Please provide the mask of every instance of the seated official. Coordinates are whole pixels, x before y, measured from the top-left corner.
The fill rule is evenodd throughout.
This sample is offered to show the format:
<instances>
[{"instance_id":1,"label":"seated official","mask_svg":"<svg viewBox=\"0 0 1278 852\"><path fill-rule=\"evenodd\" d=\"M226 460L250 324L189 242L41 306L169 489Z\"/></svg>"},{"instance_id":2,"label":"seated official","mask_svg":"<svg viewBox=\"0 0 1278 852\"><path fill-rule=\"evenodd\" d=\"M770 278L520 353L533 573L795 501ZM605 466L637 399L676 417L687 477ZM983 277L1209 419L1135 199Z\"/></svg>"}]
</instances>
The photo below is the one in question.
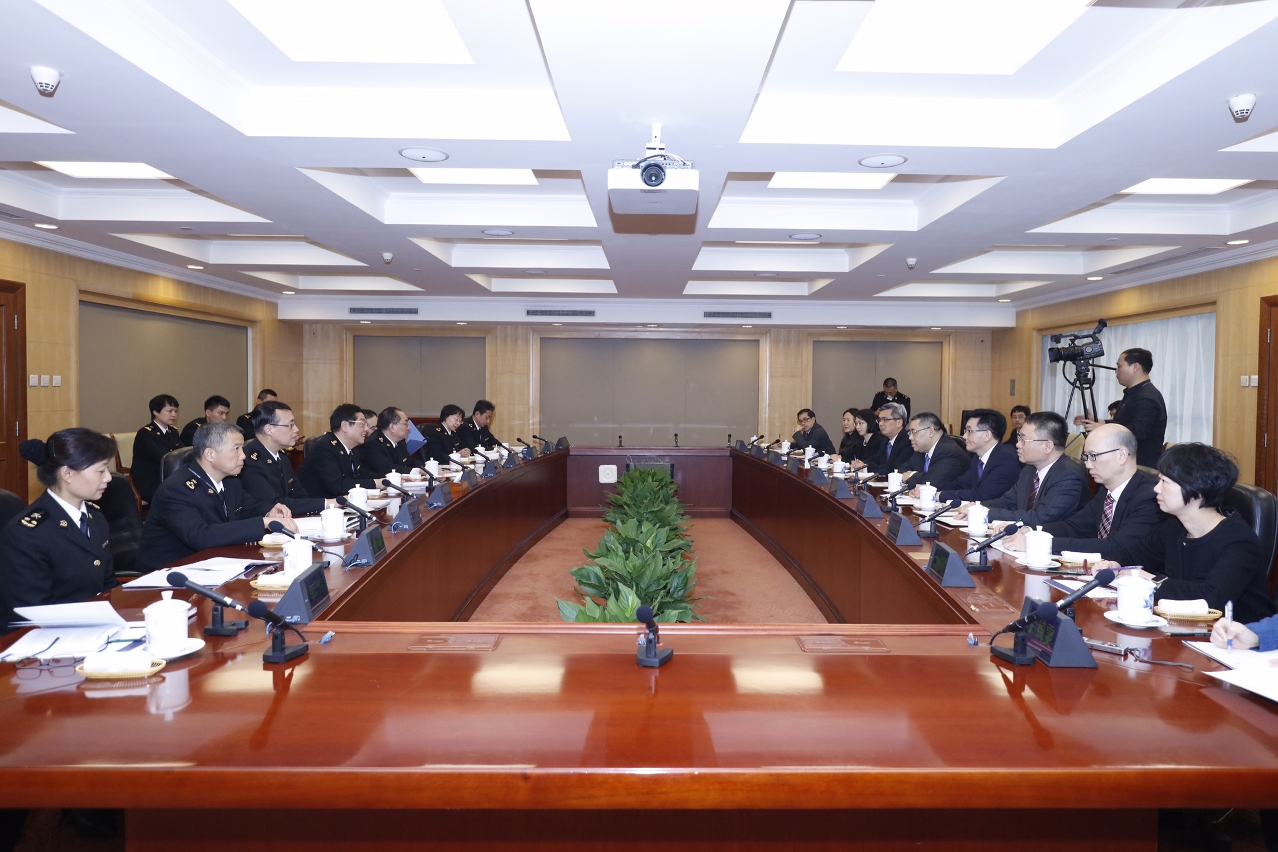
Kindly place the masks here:
<instances>
[{"instance_id":1,"label":"seated official","mask_svg":"<svg viewBox=\"0 0 1278 852\"><path fill-rule=\"evenodd\" d=\"M0 631L5 633L15 618L14 607L84 602L116 585L112 552L109 546L109 523L96 504L112 480L109 464L115 457L115 442L109 437L82 427L57 431L46 441L35 439L22 442L19 448L21 456L36 465L36 476L47 490L23 511L13 517L0 534Z\"/></svg>"},{"instance_id":2,"label":"seated official","mask_svg":"<svg viewBox=\"0 0 1278 852\"><path fill-rule=\"evenodd\" d=\"M1116 554L1153 535L1167 516L1160 511L1154 492L1156 480L1138 470L1136 460L1137 443L1131 432L1118 424L1103 424L1094 428L1087 436L1082 459L1089 473L1102 487L1085 507L1065 520L1044 524L1043 530L1053 535L1053 552L1068 551L1101 554L1103 559L1114 559ZM1025 529L1004 540L1008 550L1023 550Z\"/></svg>"},{"instance_id":3,"label":"seated official","mask_svg":"<svg viewBox=\"0 0 1278 852\"><path fill-rule=\"evenodd\" d=\"M448 404L441 409L440 422L425 433L426 443L421 451L425 460L433 460L443 464L449 464L451 453L457 453L463 457L468 457L472 454L462 443L459 431L464 417L464 409L454 404Z\"/></svg>"},{"instance_id":4,"label":"seated official","mask_svg":"<svg viewBox=\"0 0 1278 852\"><path fill-rule=\"evenodd\" d=\"M185 425L180 434L181 442L183 446L189 447L193 445L194 434L198 428L208 422L225 421L229 415L230 405L228 400L221 396L216 395L208 398L204 404L204 416L196 418Z\"/></svg>"},{"instance_id":5,"label":"seated official","mask_svg":"<svg viewBox=\"0 0 1278 852\"><path fill-rule=\"evenodd\" d=\"M403 410L389 406L377 415L376 428L371 437L360 448L361 461L366 474L382 477L393 471L403 474L409 473L416 466L405 445L410 426L409 419Z\"/></svg>"},{"instance_id":6,"label":"seated official","mask_svg":"<svg viewBox=\"0 0 1278 852\"><path fill-rule=\"evenodd\" d=\"M254 439L244 444L245 461L239 477L245 493L260 504L269 505L281 504L287 507L294 516L313 514L335 505L335 500L310 496L302 486L285 451L298 441L298 429L293 412L287 404L277 401L267 401L258 405L253 412Z\"/></svg>"},{"instance_id":7,"label":"seated official","mask_svg":"<svg viewBox=\"0 0 1278 852\"><path fill-rule=\"evenodd\" d=\"M881 392L876 393L871 405L871 410L878 411L884 406L891 403L901 405L904 411L904 419L908 421L911 415L911 401L909 397L898 390L898 381L894 378L888 377L884 379Z\"/></svg>"},{"instance_id":8,"label":"seated official","mask_svg":"<svg viewBox=\"0 0 1278 852\"><path fill-rule=\"evenodd\" d=\"M942 501L957 499L968 501L979 501L999 498L1015 485L1020 475L1020 466L1015 450L1002 442L1006 421L1002 413L989 409L977 409L967 421L963 434L966 448L972 457L967 473L949 489L943 489L938 497Z\"/></svg>"},{"instance_id":9,"label":"seated official","mask_svg":"<svg viewBox=\"0 0 1278 852\"><path fill-rule=\"evenodd\" d=\"M1234 602L1234 613L1241 622L1259 621L1274 614L1274 606L1268 594L1268 566L1253 530L1235 513L1226 513L1220 508L1238 477L1237 465L1222 450L1200 443L1181 443L1169 448L1159 460L1160 477L1154 489L1160 509L1171 517L1152 535L1122 543L1101 567L1140 566L1156 577L1155 599L1188 600L1205 599L1209 607L1223 611L1228 601Z\"/></svg>"},{"instance_id":10,"label":"seated official","mask_svg":"<svg viewBox=\"0 0 1278 852\"><path fill-rule=\"evenodd\" d=\"M495 415L495 404L485 399L481 399L475 403L472 416L465 421L458 430L462 447L473 450L479 446L486 450L494 450L500 443L492 434L490 427Z\"/></svg>"},{"instance_id":11,"label":"seated official","mask_svg":"<svg viewBox=\"0 0 1278 852\"><path fill-rule=\"evenodd\" d=\"M909 470L914 453L914 448L904 432L907 417L905 409L902 405L895 403L888 403L876 411L876 419L883 442L879 446L878 451L867 460L850 463L850 469L857 470L864 468L879 476L895 471Z\"/></svg>"},{"instance_id":12,"label":"seated official","mask_svg":"<svg viewBox=\"0 0 1278 852\"><path fill-rule=\"evenodd\" d=\"M910 464L908 480L915 485L929 483L941 490L953 488L962 480L970 464L970 460L966 452L951 439L938 416L930 412L923 412L910 418L907 435L915 452Z\"/></svg>"},{"instance_id":13,"label":"seated official","mask_svg":"<svg viewBox=\"0 0 1278 852\"><path fill-rule=\"evenodd\" d=\"M799 429L792 434L791 449L801 451L811 446L817 455L834 455L836 451L833 444L826 431L817 421L815 413L810 409L806 408L799 411L797 415L797 422Z\"/></svg>"},{"instance_id":14,"label":"seated official","mask_svg":"<svg viewBox=\"0 0 1278 852\"><path fill-rule=\"evenodd\" d=\"M981 501L989 510L988 516L990 521L1020 521L1031 527L1066 519L1085 507L1090 499L1084 470L1078 462L1063 454L1068 434L1064 418L1052 411L1033 413L1027 416L1017 435L1017 456L1022 466L1016 484L999 497ZM967 511L960 508L956 519L965 520Z\"/></svg>"},{"instance_id":15,"label":"seated official","mask_svg":"<svg viewBox=\"0 0 1278 852\"><path fill-rule=\"evenodd\" d=\"M875 420L875 413L867 410L849 409L842 416L842 426L844 434L839 447L839 456L846 463L857 461L865 462L876 454L884 440L883 436L871 428Z\"/></svg>"},{"instance_id":16,"label":"seated official","mask_svg":"<svg viewBox=\"0 0 1278 852\"><path fill-rule=\"evenodd\" d=\"M1261 652L1278 650L1278 614L1249 624L1219 618L1213 626L1211 641L1214 645L1225 648L1232 639L1232 647L1236 649L1247 649L1254 648Z\"/></svg>"},{"instance_id":17,"label":"seated official","mask_svg":"<svg viewBox=\"0 0 1278 852\"><path fill-rule=\"evenodd\" d=\"M196 431L192 463L170 475L158 489L144 525L137 561L138 570L153 571L208 548L256 543L269 531L269 524L277 520L295 534L297 527L285 505L260 503L245 493L238 477L244 462L243 437L236 425L224 421L207 424Z\"/></svg>"},{"instance_id":18,"label":"seated official","mask_svg":"<svg viewBox=\"0 0 1278 852\"><path fill-rule=\"evenodd\" d=\"M143 501L150 502L161 481L161 462L165 454L182 446L180 435L176 428L179 410L178 399L168 394L160 394L150 400L149 407L151 422L139 429L134 440L130 474L133 483Z\"/></svg>"},{"instance_id":19,"label":"seated official","mask_svg":"<svg viewBox=\"0 0 1278 852\"><path fill-rule=\"evenodd\" d=\"M378 480L364 470L354 450L363 444L367 436L366 417L358 405L347 403L336 407L330 416L330 431L322 436L311 446L297 472L298 480L308 496L330 498L344 496L355 487L378 488Z\"/></svg>"},{"instance_id":20,"label":"seated official","mask_svg":"<svg viewBox=\"0 0 1278 852\"><path fill-rule=\"evenodd\" d=\"M238 416L236 423L237 427L240 428L246 442L252 440L255 436L253 430L252 422L253 410ZM257 404L269 401L276 401L279 397L273 389L267 388L260 391L256 398Z\"/></svg>"}]
</instances>

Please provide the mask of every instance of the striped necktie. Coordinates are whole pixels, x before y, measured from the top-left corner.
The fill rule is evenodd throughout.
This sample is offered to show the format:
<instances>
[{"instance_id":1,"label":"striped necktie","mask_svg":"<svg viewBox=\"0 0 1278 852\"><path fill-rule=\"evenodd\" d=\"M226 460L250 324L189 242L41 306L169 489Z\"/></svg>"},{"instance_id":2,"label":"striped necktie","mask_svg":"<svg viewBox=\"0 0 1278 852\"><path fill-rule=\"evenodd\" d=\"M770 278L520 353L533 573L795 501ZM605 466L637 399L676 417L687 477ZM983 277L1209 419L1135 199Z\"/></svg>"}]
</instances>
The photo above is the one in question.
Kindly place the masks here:
<instances>
[{"instance_id":1,"label":"striped necktie","mask_svg":"<svg viewBox=\"0 0 1278 852\"><path fill-rule=\"evenodd\" d=\"M1026 510L1031 509L1034 507L1039 490L1040 482L1040 478L1038 474L1036 474L1033 479L1032 487L1027 501Z\"/></svg>"},{"instance_id":2,"label":"striped necktie","mask_svg":"<svg viewBox=\"0 0 1278 852\"><path fill-rule=\"evenodd\" d=\"M1099 539L1107 539L1110 533L1112 524L1115 502L1112 494L1107 494L1104 505L1103 514L1099 525L1098 536Z\"/></svg>"}]
</instances>

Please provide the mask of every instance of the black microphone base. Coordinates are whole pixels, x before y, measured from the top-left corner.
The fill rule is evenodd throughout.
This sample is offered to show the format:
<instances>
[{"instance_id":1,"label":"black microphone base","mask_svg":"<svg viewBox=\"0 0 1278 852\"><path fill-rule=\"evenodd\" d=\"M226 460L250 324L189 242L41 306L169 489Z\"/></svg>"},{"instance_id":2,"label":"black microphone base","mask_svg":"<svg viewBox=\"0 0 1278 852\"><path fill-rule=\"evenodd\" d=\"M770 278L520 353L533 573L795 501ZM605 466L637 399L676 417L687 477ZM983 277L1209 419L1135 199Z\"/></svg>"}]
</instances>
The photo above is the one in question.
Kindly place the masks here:
<instances>
[{"instance_id":1,"label":"black microphone base","mask_svg":"<svg viewBox=\"0 0 1278 852\"><path fill-rule=\"evenodd\" d=\"M979 554L979 558L977 562L973 563L969 563L965 566L970 573L982 572L987 571L991 571L992 567L988 560L988 554L986 549L982 549Z\"/></svg>"},{"instance_id":2,"label":"black microphone base","mask_svg":"<svg viewBox=\"0 0 1278 852\"><path fill-rule=\"evenodd\" d=\"M1028 638L1023 631L1015 634L1014 643L1011 648L991 645L990 650L992 656L1018 666L1033 665L1038 658L1028 647Z\"/></svg>"},{"instance_id":3,"label":"black microphone base","mask_svg":"<svg viewBox=\"0 0 1278 852\"><path fill-rule=\"evenodd\" d=\"M246 629L248 624L247 620L239 621L224 621L224 607L219 604L215 604L212 609L210 624L206 625L203 632L205 636L218 636L223 637L236 636L240 630Z\"/></svg>"},{"instance_id":4,"label":"black microphone base","mask_svg":"<svg viewBox=\"0 0 1278 852\"><path fill-rule=\"evenodd\" d=\"M916 533L920 539L938 538L938 533L937 526L935 521L925 523L921 523L916 529Z\"/></svg>"},{"instance_id":5,"label":"black microphone base","mask_svg":"<svg viewBox=\"0 0 1278 852\"><path fill-rule=\"evenodd\" d=\"M673 649L657 647L655 656L647 656L647 646L640 648L637 652L637 664L642 667L649 667L658 668L670 661L673 656Z\"/></svg>"},{"instance_id":6,"label":"black microphone base","mask_svg":"<svg viewBox=\"0 0 1278 852\"><path fill-rule=\"evenodd\" d=\"M301 643L293 645L286 645L285 628L279 627L272 630L272 647L263 654L263 663L273 664L284 663L309 653L309 643Z\"/></svg>"}]
</instances>

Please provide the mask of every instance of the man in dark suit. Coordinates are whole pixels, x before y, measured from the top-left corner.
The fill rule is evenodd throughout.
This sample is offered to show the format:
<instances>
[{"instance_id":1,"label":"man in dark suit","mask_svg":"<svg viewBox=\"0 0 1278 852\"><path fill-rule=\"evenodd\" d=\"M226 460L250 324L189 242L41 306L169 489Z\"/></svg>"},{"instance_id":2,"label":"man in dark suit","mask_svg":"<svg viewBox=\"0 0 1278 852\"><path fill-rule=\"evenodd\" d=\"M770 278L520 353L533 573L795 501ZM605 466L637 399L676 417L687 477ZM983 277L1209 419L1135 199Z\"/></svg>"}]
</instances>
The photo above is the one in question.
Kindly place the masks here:
<instances>
[{"instance_id":1,"label":"man in dark suit","mask_svg":"<svg viewBox=\"0 0 1278 852\"><path fill-rule=\"evenodd\" d=\"M182 446L180 435L176 428L179 409L178 399L168 394L160 394L148 401L152 420L136 432L131 463L130 476L142 500L149 503L159 486L161 479L161 462L165 454Z\"/></svg>"},{"instance_id":2,"label":"man in dark suit","mask_svg":"<svg viewBox=\"0 0 1278 852\"><path fill-rule=\"evenodd\" d=\"M1094 428L1087 437L1082 458L1090 474L1102 487L1086 506L1065 520L1044 524L1043 530L1053 535L1053 552L1070 551L1100 554L1103 559L1110 559L1122 549L1130 549L1133 544L1151 535L1167 517L1159 508L1154 490L1157 478L1138 471L1136 459L1137 441L1126 427L1116 424L1104 424ZM1024 529L1005 540L1007 550L1024 550Z\"/></svg>"},{"instance_id":3,"label":"man in dark suit","mask_svg":"<svg viewBox=\"0 0 1278 852\"><path fill-rule=\"evenodd\" d=\"M265 401L255 408L253 421L256 438L244 444L245 460L239 478L246 494L266 505L284 504L294 516L313 514L335 505L335 500L319 497L310 497L299 481L285 450L297 441L298 431L294 414L287 404L276 401Z\"/></svg>"},{"instance_id":4,"label":"man in dark suit","mask_svg":"<svg viewBox=\"0 0 1278 852\"><path fill-rule=\"evenodd\" d=\"M157 491L145 523L136 565L143 572L153 571L207 548L257 542L267 533L270 522L277 521L296 534L297 528L286 506L262 504L245 494L238 477L244 461L243 438L236 425L224 421L209 424L196 432L193 462L169 477Z\"/></svg>"},{"instance_id":5,"label":"man in dark suit","mask_svg":"<svg viewBox=\"0 0 1278 852\"><path fill-rule=\"evenodd\" d=\"M911 417L911 401L909 397L898 390L898 384L896 378L888 377L883 381L883 390L875 394L870 410L877 411L889 403L899 404L904 408L906 421Z\"/></svg>"},{"instance_id":6,"label":"man in dark suit","mask_svg":"<svg viewBox=\"0 0 1278 852\"><path fill-rule=\"evenodd\" d=\"M908 481L915 485L929 483L941 490L953 488L962 480L968 469L970 462L968 455L947 433L938 416L930 412L923 412L910 418L907 434L915 452L911 460Z\"/></svg>"},{"instance_id":7,"label":"man in dark suit","mask_svg":"<svg viewBox=\"0 0 1278 852\"><path fill-rule=\"evenodd\" d=\"M826 431L816 420L815 414L809 407L799 411L797 415L798 430L793 433L792 440L792 450L802 450L810 446L814 449L817 455L833 455L836 451L833 444Z\"/></svg>"},{"instance_id":8,"label":"man in dark suit","mask_svg":"<svg viewBox=\"0 0 1278 852\"><path fill-rule=\"evenodd\" d=\"M914 450L904 431L907 415L904 406L896 403L888 403L877 411L877 423L884 440L876 454L867 462L853 462L848 465L851 470L865 468L877 475L881 476L893 471L909 470Z\"/></svg>"},{"instance_id":9,"label":"man in dark suit","mask_svg":"<svg viewBox=\"0 0 1278 852\"><path fill-rule=\"evenodd\" d=\"M218 395L214 395L205 400L204 407L204 416L195 419L186 424L181 431L181 438L182 446L193 447L193 440L196 429L208 422L226 420L229 414L230 404L226 398Z\"/></svg>"},{"instance_id":10,"label":"man in dark suit","mask_svg":"<svg viewBox=\"0 0 1278 852\"><path fill-rule=\"evenodd\" d=\"M1148 378L1152 367L1152 353L1142 348L1124 350L1117 359L1115 372L1118 383L1124 387L1123 398L1117 412L1113 415L1112 422L1125 427L1133 434L1137 442L1136 460L1139 465L1155 467L1164 449L1167 421L1167 411L1163 396ZM1076 425L1083 425L1089 432L1101 424L1078 415L1075 419Z\"/></svg>"},{"instance_id":11,"label":"man in dark suit","mask_svg":"<svg viewBox=\"0 0 1278 852\"><path fill-rule=\"evenodd\" d=\"M465 448L473 450L478 447L488 450L494 450L500 443L489 430L495 414L495 405L484 398L475 403L472 416L464 422L458 430L461 444Z\"/></svg>"},{"instance_id":12,"label":"man in dark suit","mask_svg":"<svg viewBox=\"0 0 1278 852\"><path fill-rule=\"evenodd\" d=\"M968 418L963 434L966 448L972 457L968 472L950 489L942 490L938 497L942 501L957 499L968 501L978 501L1000 497L1015 484L1020 472L1020 465L1013 448L1001 442L1007 423L1002 413L989 409L978 409Z\"/></svg>"},{"instance_id":13,"label":"man in dark suit","mask_svg":"<svg viewBox=\"0 0 1278 852\"><path fill-rule=\"evenodd\" d=\"M1022 405L1016 405L1011 409L1010 416L1010 430L1004 443L1015 449L1020 428L1024 423L1026 418L1031 414L1031 410L1028 406Z\"/></svg>"},{"instance_id":14,"label":"man in dark suit","mask_svg":"<svg viewBox=\"0 0 1278 852\"><path fill-rule=\"evenodd\" d=\"M240 429L246 442L254 438L252 423L252 411L240 415L237 419L236 424ZM272 389L267 388L260 391L256 398L258 404L268 401L274 401L278 399L276 392Z\"/></svg>"},{"instance_id":15,"label":"man in dark suit","mask_svg":"<svg viewBox=\"0 0 1278 852\"><path fill-rule=\"evenodd\" d=\"M1084 470L1078 462L1063 454L1068 436L1065 420L1058 414L1049 411L1029 414L1018 431L1017 455L1022 465L1018 479L1014 486L999 497L982 501L989 510L989 521L1021 521L1032 527L1065 519L1084 507L1090 499ZM966 512L960 509L959 519L966 518Z\"/></svg>"},{"instance_id":16,"label":"man in dark suit","mask_svg":"<svg viewBox=\"0 0 1278 852\"><path fill-rule=\"evenodd\" d=\"M403 474L409 473L415 465L407 450L406 444L410 423L405 411L390 406L376 416L377 427L370 438L360 448L361 461L366 472L371 475L381 477L393 471Z\"/></svg>"},{"instance_id":17,"label":"man in dark suit","mask_svg":"<svg viewBox=\"0 0 1278 852\"><path fill-rule=\"evenodd\" d=\"M421 452L426 460L434 460L442 464L450 464L450 454L457 453L463 457L470 457L470 450L463 445L459 431L464 417L464 409L454 404L447 404L441 410L439 423L424 434L426 442Z\"/></svg>"},{"instance_id":18,"label":"man in dark suit","mask_svg":"<svg viewBox=\"0 0 1278 852\"><path fill-rule=\"evenodd\" d=\"M298 479L308 496L330 498L343 497L354 487L378 488L378 480L364 471L358 458L353 451L363 443L367 435L366 418L359 406L351 402L336 407L330 416L330 431L322 436L311 446L297 472Z\"/></svg>"}]
</instances>

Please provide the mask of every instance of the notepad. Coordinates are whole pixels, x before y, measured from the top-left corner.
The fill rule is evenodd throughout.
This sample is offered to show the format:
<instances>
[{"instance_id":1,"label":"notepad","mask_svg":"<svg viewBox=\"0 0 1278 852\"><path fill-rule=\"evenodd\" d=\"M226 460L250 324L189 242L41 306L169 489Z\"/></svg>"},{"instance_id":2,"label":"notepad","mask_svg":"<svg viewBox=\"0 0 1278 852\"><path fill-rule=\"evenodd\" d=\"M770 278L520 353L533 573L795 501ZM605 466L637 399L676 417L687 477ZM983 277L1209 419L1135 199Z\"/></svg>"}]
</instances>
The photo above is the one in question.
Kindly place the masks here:
<instances>
[{"instance_id":1,"label":"notepad","mask_svg":"<svg viewBox=\"0 0 1278 852\"><path fill-rule=\"evenodd\" d=\"M1278 668L1267 666L1246 666L1246 667L1223 672L1205 672L1210 676L1247 690L1275 702L1278 702Z\"/></svg>"},{"instance_id":2,"label":"notepad","mask_svg":"<svg viewBox=\"0 0 1278 852\"><path fill-rule=\"evenodd\" d=\"M42 627L67 627L110 626L115 629L125 626L125 621L108 601L89 601L88 602L20 607L15 608L15 613L27 620L27 624Z\"/></svg>"},{"instance_id":3,"label":"notepad","mask_svg":"<svg viewBox=\"0 0 1278 852\"><path fill-rule=\"evenodd\" d=\"M1184 642L1186 646L1232 669L1259 668L1270 667L1273 663L1278 662L1278 650L1263 652L1247 649L1233 649L1221 648L1210 642Z\"/></svg>"},{"instance_id":4,"label":"notepad","mask_svg":"<svg viewBox=\"0 0 1278 852\"><path fill-rule=\"evenodd\" d=\"M174 588L167 579L169 574L175 571L182 573L192 582L210 588L215 588L243 574L250 566L263 564L263 560L249 560L224 557L216 557L174 568L160 569L125 583L124 588L132 590L150 588Z\"/></svg>"},{"instance_id":5,"label":"notepad","mask_svg":"<svg viewBox=\"0 0 1278 852\"><path fill-rule=\"evenodd\" d=\"M118 628L109 624L83 627L38 628L27 633L6 650L0 661L11 662L29 658L48 659L63 657L82 657L104 650L110 637Z\"/></svg>"}]
</instances>

